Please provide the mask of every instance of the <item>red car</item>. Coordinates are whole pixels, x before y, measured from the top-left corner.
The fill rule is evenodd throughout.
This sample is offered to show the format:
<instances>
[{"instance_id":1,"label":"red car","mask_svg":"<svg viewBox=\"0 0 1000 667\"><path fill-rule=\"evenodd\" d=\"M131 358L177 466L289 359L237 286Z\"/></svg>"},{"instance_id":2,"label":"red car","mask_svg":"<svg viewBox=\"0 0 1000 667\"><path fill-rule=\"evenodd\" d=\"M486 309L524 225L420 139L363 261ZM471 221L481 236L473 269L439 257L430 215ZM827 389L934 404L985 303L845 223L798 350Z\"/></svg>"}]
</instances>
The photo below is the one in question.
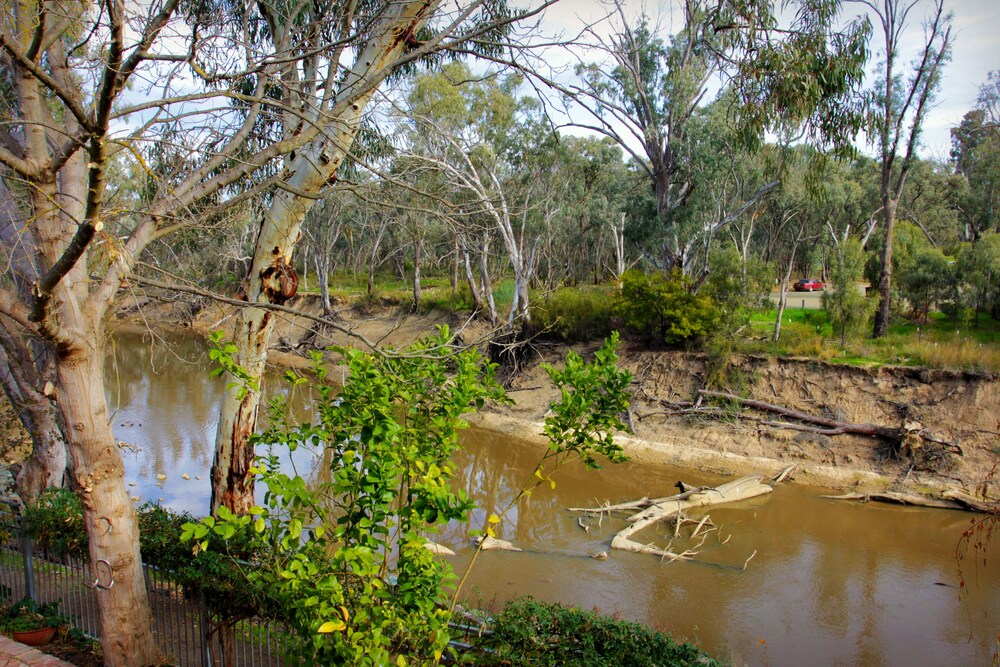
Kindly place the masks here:
<instances>
[{"instance_id":1,"label":"red car","mask_svg":"<svg viewBox=\"0 0 1000 667\"><path fill-rule=\"evenodd\" d=\"M819 280L813 279L804 279L795 283L793 286L794 291L801 292L823 291L825 287L825 283Z\"/></svg>"}]
</instances>

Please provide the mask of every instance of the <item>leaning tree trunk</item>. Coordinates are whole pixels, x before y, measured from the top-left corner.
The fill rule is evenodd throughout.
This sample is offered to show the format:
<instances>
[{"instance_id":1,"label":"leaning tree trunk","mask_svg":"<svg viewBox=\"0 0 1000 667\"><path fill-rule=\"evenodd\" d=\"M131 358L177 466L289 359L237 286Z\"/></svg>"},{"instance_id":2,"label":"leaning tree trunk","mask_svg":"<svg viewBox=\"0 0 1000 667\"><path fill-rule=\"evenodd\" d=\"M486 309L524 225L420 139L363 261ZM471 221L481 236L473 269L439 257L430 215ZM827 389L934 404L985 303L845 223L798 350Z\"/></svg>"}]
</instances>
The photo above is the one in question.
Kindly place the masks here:
<instances>
[{"instance_id":1,"label":"leaning tree trunk","mask_svg":"<svg viewBox=\"0 0 1000 667\"><path fill-rule=\"evenodd\" d=\"M794 264L799 238L798 236L793 245L788 264L787 264L785 273L781 280L777 313L772 339L773 342L778 342L780 338L782 320L787 303L787 290Z\"/></svg>"},{"instance_id":2,"label":"leaning tree trunk","mask_svg":"<svg viewBox=\"0 0 1000 667\"><path fill-rule=\"evenodd\" d=\"M322 109L316 122L323 131L313 140L298 150L289 167L288 188L275 192L260 229L247 282L247 300L264 306L282 304L295 294L298 279L290 263L305 214L316 201L316 195L335 180L338 169L354 140L366 107L381 81L390 74L400 53L433 15L440 3L436 0L396 3L372 28L371 36L357 54L354 68L350 69L342 82L330 108ZM250 386L243 397L227 392L222 404L213 463L211 507L213 514L220 504L237 513L244 513L252 507L254 482L250 471L254 454L248 438L255 431L260 397L258 389ZM274 326L273 311L251 307L241 310L234 338L238 350L235 361L254 378L262 378L267 358L267 348Z\"/></svg>"},{"instance_id":3,"label":"leaning tree trunk","mask_svg":"<svg viewBox=\"0 0 1000 667\"><path fill-rule=\"evenodd\" d=\"M97 583L95 594L100 610L102 644L107 666L161 664L151 633L151 619L139 548L138 526L133 505L124 483L124 466L109 425L108 412L103 390L103 333L93 324L84 337L78 333L72 336L72 346L61 351L57 372L58 403L67 426L70 483L82 501L84 525L88 537L92 574Z\"/></svg>"}]
</instances>

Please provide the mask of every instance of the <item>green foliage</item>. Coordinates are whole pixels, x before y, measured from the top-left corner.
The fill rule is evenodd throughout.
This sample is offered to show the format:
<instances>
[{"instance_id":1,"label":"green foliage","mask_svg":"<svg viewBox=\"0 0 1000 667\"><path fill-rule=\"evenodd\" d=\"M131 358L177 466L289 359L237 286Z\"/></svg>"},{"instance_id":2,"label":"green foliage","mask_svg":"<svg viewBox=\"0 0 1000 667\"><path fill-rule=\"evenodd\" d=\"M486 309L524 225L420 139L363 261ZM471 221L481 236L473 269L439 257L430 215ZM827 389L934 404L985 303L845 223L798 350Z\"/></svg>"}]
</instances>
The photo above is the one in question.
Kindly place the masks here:
<instances>
[{"instance_id":1,"label":"green foliage","mask_svg":"<svg viewBox=\"0 0 1000 667\"><path fill-rule=\"evenodd\" d=\"M472 504L463 492L449 489L454 472L449 460L456 447L461 414L481 408L486 400L505 400L505 394L493 377L494 368L474 350L454 351L447 327L435 337L420 342L401 353L368 354L350 348L337 348L349 370L348 382L337 392L329 385L316 384L318 423L291 423L282 397L271 402L269 428L254 439L254 445L295 450L301 447L322 448L330 471L313 484L280 470L277 453L260 458L257 471L268 487L263 507L255 508L251 515L236 517L227 512L187 525L184 537L204 549L204 539L215 533L224 539L251 525L269 545L247 577L252 585L269 596L283 621L300 639L292 657L303 664L388 664L395 655L420 663L439 661L448 641L448 612L438 606L444 585L451 576L450 567L424 548L425 537L450 520L465 520ZM328 370L317 354L313 371L321 382ZM292 375L292 383L306 382Z\"/></svg>"},{"instance_id":2,"label":"green foliage","mask_svg":"<svg viewBox=\"0 0 1000 667\"><path fill-rule=\"evenodd\" d=\"M298 639L288 657L302 664L342 664L437 663L448 644L450 611L441 605L451 574L450 566L424 548L426 537L447 521L466 521L472 504L463 492L451 490L452 460L463 413L481 408L486 400L508 400L494 378L494 368L473 349L455 352L446 326L436 337L421 341L404 351L370 354L347 348L335 348L349 368L348 381L338 390L321 382L328 372L318 352L314 358L317 424L291 422L281 396L269 403L269 428L254 438L254 445L270 447L271 454L259 458L255 471L268 486L264 506L253 508L247 516L236 516L220 507L217 516L185 524L182 538L204 556L214 535L225 541L252 528L268 545L256 554L255 567L246 573L252 587L267 595L277 615ZM545 368L562 394L545 423L550 446L535 472L539 483L555 484L550 473L568 460L579 459L588 467L597 467L597 459L623 460L621 448L613 442L612 431L623 427L618 415L628 407L626 390L632 375L615 367L617 336L612 337L589 364L571 353L562 369ZM329 470L310 483L280 470L277 449L321 449ZM285 377L295 385L309 381L290 372ZM492 515L487 532L502 519Z\"/></svg>"},{"instance_id":3,"label":"green foliage","mask_svg":"<svg viewBox=\"0 0 1000 667\"><path fill-rule=\"evenodd\" d=\"M42 492L35 503L27 504L22 511L24 524L29 535L36 544L57 554L69 556L85 561L89 559L88 542L83 521L82 505L79 497L68 489L51 487Z\"/></svg>"},{"instance_id":4,"label":"green foliage","mask_svg":"<svg viewBox=\"0 0 1000 667\"><path fill-rule=\"evenodd\" d=\"M714 302L708 296L693 294L690 290L690 281L685 277L676 273L667 278L659 274L648 275L636 270L630 270L623 277L623 285L615 305L615 311L624 321L626 327L650 340L670 344L679 344L707 336L716 330L720 322L719 312Z\"/></svg>"},{"instance_id":5,"label":"green foliage","mask_svg":"<svg viewBox=\"0 0 1000 667\"><path fill-rule=\"evenodd\" d=\"M839 333L841 348L845 345L848 335L856 333L866 328L877 304L876 300L867 298L858 284L863 274L865 262L865 254L859 242L855 239L848 239L837 247L831 268L832 285L823 293L823 306L835 330Z\"/></svg>"},{"instance_id":6,"label":"green foliage","mask_svg":"<svg viewBox=\"0 0 1000 667\"><path fill-rule=\"evenodd\" d=\"M70 618L59 611L61 600L56 600L48 603L38 604L33 599L26 597L9 607L0 618L0 632L23 632L52 627L57 628L70 625Z\"/></svg>"},{"instance_id":7,"label":"green foliage","mask_svg":"<svg viewBox=\"0 0 1000 667\"><path fill-rule=\"evenodd\" d=\"M957 270L963 282L968 286L971 293L971 300L978 320L980 311L1000 304L1000 234L993 232L986 232L974 243L962 245L957 258Z\"/></svg>"},{"instance_id":8,"label":"green foliage","mask_svg":"<svg viewBox=\"0 0 1000 667\"><path fill-rule=\"evenodd\" d=\"M549 294L542 300L533 300L531 312L533 326L545 334L554 336L567 342L589 341L608 336L611 332L611 321L614 314L610 290L606 288L563 288Z\"/></svg>"},{"instance_id":9,"label":"green foliage","mask_svg":"<svg viewBox=\"0 0 1000 667\"><path fill-rule=\"evenodd\" d=\"M899 276L899 284L903 295L910 303L915 313L922 321L926 319L932 305L946 298L949 294L953 285L954 275L948 260L938 248L924 247L918 249L903 266Z\"/></svg>"},{"instance_id":10,"label":"green foliage","mask_svg":"<svg viewBox=\"0 0 1000 667\"><path fill-rule=\"evenodd\" d=\"M713 250L709 263L711 270L701 292L711 298L719 309L720 321L727 333L733 332L746 325L750 319L750 314L765 302L770 288L772 269L763 261L753 257L744 262L739 252L732 245Z\"/></svg>"},{"instance_id":11,"label":"green foliage","mask_svg":"<svg viewBox=\"0 0 1000 667\"><path fill-rule=\"evenodd\" d=\"M259 392L259 381L238 364L235 359L239 349L233 341L226 339L224 331L217 331L209 334L209 358L218 365L210 372L213 377L232 376L234 380L226 384L226 391L236 389L238 395L241 400L248 392Z\"/></svg>"},{"instance_id":12,"label":"green foliage","mask_svg":"<svg viewBox=\"0 0 1000 667\"><path fill-rule=\"evenodd\" d=\"M487 650L477 656L476 665L563 665L597 667L677 667L689 665L719 665L691 644L678 644L667 636L640 624L600 616L594 613L556 605L540 603L530 599L520 599L509 603L493 623L493 634L483 640L482 644Z\"/></svg>"},{"instance_id":13,"label":"green foliage","mask_svg":"<svg viewBox=\"0 0 1000 667\"><path fill-rule=\"evenodd\" d=\"M572 351L568 353L562 370L544 363L543 368L560 391L560 400L551 405L550 414L545 420L543 432L549 441L549 452L560 456L573 455L591 469L599 467L595 457L600 456L614 463L626 460L620 446L614 442L613 431L625 429L620 417L629 407L627 388L633 379L630 372L618 369L616 350L619 342L618 333L614 332L604 346L596 352L592 363L585 363L581 357Z\"/></svg>"}]
</instances>

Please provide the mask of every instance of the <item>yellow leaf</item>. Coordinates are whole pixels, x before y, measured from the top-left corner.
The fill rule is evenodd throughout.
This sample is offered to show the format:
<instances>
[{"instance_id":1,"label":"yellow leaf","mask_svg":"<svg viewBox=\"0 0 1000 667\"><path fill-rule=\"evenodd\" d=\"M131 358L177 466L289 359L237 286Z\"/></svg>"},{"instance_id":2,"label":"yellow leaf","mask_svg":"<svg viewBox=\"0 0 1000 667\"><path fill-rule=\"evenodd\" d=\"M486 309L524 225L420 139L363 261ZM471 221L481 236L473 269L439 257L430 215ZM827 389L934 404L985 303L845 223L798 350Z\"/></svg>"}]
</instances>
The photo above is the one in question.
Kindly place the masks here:
<instances>
[{"instance_id":1,"label":"yellow leaf","mask_svg":"<svg viewBox=\"0 0 1000 667\"><path fill-rule=\"evenodd\" d=\"M556 487L556 482L550 478L549 480L550 486L550 487L553 491Z\"/></svg>"},{"instance_id":2,"label":"yellow leaf","mask_svg":"<svg viewBox=\"0 0 1000 667\"><path fill-rule=\"evenodd\" d=\"M486 532L489 537L495 537L495 534L492 528L487 528Z\"/></svg>"},{"instance_id":3,"label":"yellow leaf","mask_svg":"<svg viewBox=\"0 0 1000 667\"><path fill-rule=\"evenodd\" d=\"M326 634L346 629L346 625L343 621L337 620L335 621L327 621L320 626L317 632L320 634Z\"/></svg>"},{"instance_id":4,"label":"yellow leaf","mask_svg":"<svg viewBox=\"0 0 1000 667\"><path fill-rule=\"evenodd\" d=\"M345 606L339 606L339 609L345 623L349 620L349 613Z\"/></svg>"},{"instance_id":5,"label":"yellow leaf","mask_svg":"<svg viewBox=\"0 0 1000 667\"><path fill-rule=\"evenodd\" d=\"M495 514L491 514L488 519L489 524L496 524L500 522L500 518Z\"/></svg>"}]
</instances>

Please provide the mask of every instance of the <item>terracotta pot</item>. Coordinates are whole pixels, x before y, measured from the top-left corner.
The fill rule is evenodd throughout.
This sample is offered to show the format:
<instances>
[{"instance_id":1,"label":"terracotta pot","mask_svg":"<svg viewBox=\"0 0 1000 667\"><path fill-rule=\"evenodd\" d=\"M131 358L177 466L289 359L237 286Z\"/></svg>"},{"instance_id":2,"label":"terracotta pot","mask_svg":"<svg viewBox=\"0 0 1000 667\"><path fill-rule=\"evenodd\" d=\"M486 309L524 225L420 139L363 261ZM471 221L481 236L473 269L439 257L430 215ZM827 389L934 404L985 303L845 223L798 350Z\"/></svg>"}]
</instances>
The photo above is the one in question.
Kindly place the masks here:
<instances>
[{"instance_id":1,"label":"terracotta pot","mask_svg":"<svg viewBox=\"0 0 1000 667\"><path fill-rule=\"evenodd\" d=\"M13 632L13 636L14 640L20 643L31 646L41 646L48 643L53 637L56 631L55 627L45 627L33 630L17 632Z\"/></svg>"}]
</instances>

